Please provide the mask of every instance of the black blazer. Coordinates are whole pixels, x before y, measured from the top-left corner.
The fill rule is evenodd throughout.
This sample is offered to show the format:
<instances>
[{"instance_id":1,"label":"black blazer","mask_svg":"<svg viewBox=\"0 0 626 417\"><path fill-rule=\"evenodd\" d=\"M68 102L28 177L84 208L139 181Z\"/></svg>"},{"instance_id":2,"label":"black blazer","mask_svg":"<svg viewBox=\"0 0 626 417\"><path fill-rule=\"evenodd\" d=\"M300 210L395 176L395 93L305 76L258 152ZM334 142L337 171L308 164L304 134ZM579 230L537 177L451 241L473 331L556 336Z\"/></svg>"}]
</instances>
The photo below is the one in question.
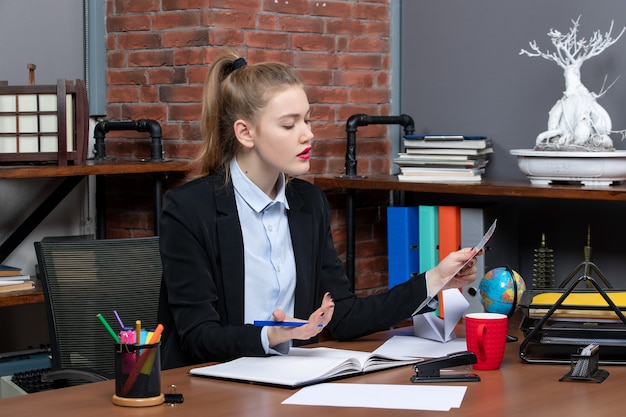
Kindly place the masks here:
<instances>
[{"instance_id":1,"label":"black blazer","mask_svg":"<svg viewBox=\"0 0 626 417\"><path fill-rule=\"evenodd\" d=\"M243 356L265 356L260 339L261 328L244 324L244 276L243 243L232 183L225 184L224 175L211 175L190 182L168 192L163 205L160 244L163 268L163 277L159 310L159 322L163 323L162 364L163 369L212 361L221 361ZM290 207L287 214L296 263L295 317L305 319L320 305L324 293L329 291L335 302L333 317L326 329L335 338L346 340L385 329L409 317L426 297L426 286L423 274L395 287L390 291L366 297L356 298L343 271L343 265L334 248L330 226L330 208L324 193L317 187L303 180L291 179L286 185L286 194Z\"/></svg>"}]
</instances>

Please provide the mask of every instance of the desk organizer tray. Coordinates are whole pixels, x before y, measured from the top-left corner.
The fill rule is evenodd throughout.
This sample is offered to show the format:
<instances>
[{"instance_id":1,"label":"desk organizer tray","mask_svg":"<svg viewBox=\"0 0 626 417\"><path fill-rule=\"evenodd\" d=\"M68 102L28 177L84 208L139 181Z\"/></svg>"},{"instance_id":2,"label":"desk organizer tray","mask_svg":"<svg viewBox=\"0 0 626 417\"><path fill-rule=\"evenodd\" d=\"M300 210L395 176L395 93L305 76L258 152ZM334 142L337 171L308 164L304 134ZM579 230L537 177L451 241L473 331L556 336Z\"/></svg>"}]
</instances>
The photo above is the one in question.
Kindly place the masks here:
<instances>
[{"instance_id":1,"label":"desk organizer tray","mask_svg":"<svg viewBox=\"0 0 626 417\"><path fill-rule=\"evenodd\" d=\"M529 290L522 295L519 305L524 315L519 326L525 336L520 346L520 358L527 363L570 363L571 355L577 353L580 347L596 342L601 346L599 364L604 365L626 365L626 318L623 313L626 309L626 290L602 289L591 277L581 277L565 289ZM584 281L590 283L591 287L574 290L577 285Z\"/></svg>"}]
</instances>

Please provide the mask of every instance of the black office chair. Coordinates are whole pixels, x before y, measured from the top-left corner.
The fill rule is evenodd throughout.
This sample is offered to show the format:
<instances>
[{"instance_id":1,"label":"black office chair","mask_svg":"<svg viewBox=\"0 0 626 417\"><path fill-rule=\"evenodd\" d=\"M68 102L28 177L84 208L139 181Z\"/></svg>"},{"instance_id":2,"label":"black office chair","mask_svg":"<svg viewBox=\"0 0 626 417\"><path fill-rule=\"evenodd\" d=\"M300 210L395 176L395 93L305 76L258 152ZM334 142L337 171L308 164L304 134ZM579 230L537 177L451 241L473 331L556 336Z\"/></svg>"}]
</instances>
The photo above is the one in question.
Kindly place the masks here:
<instances>
[{"instance_id":1,"label":"black office chair","mask_svg":"<svg viewBox=\"0 0 626 417\"><path fill-rule=\"evenodd\" d=\"M137 320L141 320L143 329L152 329L156 326L159 292L162 270L158 241L156 237L92 240L46 238L35 244L44 294L51 346L51 372L44 375L47 380L55 380L55 387L66 386L114 378L114 340L96 315L101 313L117 334L121 328L115 316L115 310L125 325L132 328Z\"/></svg>"}]
</instances>

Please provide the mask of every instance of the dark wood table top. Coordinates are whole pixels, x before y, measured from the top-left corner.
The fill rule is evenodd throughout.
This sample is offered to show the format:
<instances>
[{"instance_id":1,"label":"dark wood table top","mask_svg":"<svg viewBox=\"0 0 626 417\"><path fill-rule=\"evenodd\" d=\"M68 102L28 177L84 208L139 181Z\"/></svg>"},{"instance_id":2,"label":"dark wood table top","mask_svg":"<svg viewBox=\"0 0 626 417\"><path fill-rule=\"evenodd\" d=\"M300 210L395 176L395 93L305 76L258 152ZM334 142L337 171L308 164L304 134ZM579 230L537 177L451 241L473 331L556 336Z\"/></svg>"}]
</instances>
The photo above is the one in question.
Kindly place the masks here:
<instances>
[{"instance_id":1,"label":"dark wood table top","mask_svg":"<svg viewBox=\"0 0 626 417\"><path fill-rule=\"evenodd\" d=\"M601 367L611 373L603 383L585 382L559 382L560 378L571 369L569 365L523 364L519 358L519 341L507 344L506 355L501 369L493 371L475 371L482 381L456 385L466 385L467 390L461 406L444 414L424 411L336 407L286 405L280 403L293 394L295 390L189 376L187 367L162 372L163 391L167 392L169 385L176 385L178 392L184 394L184 403L175 406L165 405L143 408L130 408L113 405L111 399L114 389L114 381L109 381L0 400L0 407L3 415L14 417L25 416L67 417L76 416L187 416L208 415L212 417L241 416L307 417L376 416L426 416L439 415L473 417L498 416L522 417L563 416L618 416L624 413L624 402L621 393L626 375L626 367L618 366ZM390 384L411 384L412 367L405 366L397 368L344 379L337 383ZM325 342L320 344L341 348L372 351L393 334L413 334L410 326L365 337L353 342ZM516 325L512 322L511 333L519 334Z\"/></svg>"}]
</instances>

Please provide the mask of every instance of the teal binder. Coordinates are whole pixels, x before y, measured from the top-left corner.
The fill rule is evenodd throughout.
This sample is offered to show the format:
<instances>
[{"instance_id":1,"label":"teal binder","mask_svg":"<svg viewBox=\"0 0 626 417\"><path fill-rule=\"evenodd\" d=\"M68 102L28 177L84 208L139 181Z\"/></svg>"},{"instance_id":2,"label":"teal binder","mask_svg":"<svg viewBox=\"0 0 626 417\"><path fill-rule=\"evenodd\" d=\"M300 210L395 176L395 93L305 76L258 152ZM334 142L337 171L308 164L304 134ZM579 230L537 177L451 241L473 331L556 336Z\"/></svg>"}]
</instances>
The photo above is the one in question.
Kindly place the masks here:
<instances>
[{"instance_id":1,"label":"teal binder","mask_svg":"<svg viewBox=\"0 0 626 417\"><path fill-rule=\"evenodd\" d=\"M387 207L387 226L388 248L388 288L407 281L412 275L419 273L419 234L418 207Z\"/></svg>"},{"instance_id":2,"label":"teal binder","mask_svg":"<svg viewBox=\"0 0 626 417\"><path fill-rule=\"evenodd\" d=\"M419 220L419 264L420 272L424 272L436 266L439 261L439 256L438 245L439 241L438 224L438 206L432 206L420 205L418 214Z\"/></svg>"}]
</instances>

